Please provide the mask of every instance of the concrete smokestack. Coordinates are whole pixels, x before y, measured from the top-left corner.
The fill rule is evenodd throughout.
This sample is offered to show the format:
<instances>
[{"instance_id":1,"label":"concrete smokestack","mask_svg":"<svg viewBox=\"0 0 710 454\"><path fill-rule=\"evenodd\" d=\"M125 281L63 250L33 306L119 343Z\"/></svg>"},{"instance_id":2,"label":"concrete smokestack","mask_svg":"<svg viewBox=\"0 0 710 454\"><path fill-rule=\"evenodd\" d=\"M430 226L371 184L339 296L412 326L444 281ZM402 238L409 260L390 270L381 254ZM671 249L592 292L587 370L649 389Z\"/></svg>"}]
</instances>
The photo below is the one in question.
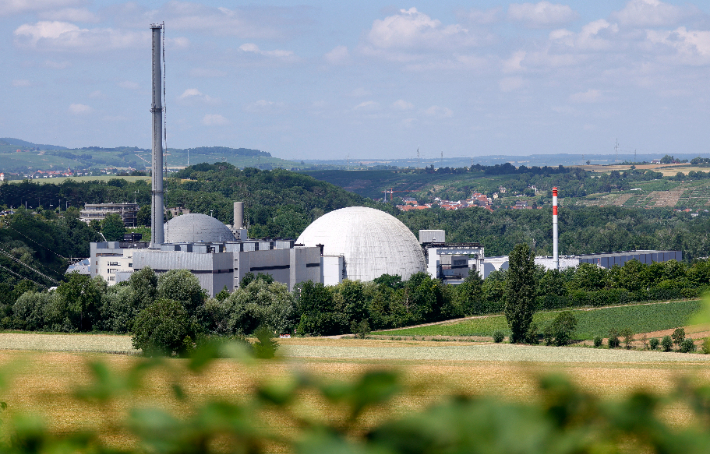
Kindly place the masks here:
<instances>
[{"instance_id":1,"label":"concrete smokestack","mask_svg":"<svg viewBox=\"0 0 710 454\"><path fill-rule=\"evenodd\" d=\"M243 228L243 202L234 202L234 216L233 229L235 230Z\"/></svg>"},{"instance_id":2,"label":"concrete smokestack","mask_svg":"<svg viewBox=\"0 0 710 454\"><path fill-rule=\"evenodd\" d=\"M553 187L553 199L552 203L553 207L553 260L555 269L559 270L559 264L558 241L558 191L557 187Z\"/></svg>"},{"instance_id":3,"label":"concrete smokestack","mask_svg":"<svg viewBox=\"0 0 710 454\"><path fill-rule=\"evenodd\" d=\"M161 60L161 40L162 24L151 24L152 38L152 102L151 106L152 120L152 199L151 222L151 248L157 248L164 243L164 202L163 179L163 158L162 135L162 113Z\"/></svg>"}]
</instances>

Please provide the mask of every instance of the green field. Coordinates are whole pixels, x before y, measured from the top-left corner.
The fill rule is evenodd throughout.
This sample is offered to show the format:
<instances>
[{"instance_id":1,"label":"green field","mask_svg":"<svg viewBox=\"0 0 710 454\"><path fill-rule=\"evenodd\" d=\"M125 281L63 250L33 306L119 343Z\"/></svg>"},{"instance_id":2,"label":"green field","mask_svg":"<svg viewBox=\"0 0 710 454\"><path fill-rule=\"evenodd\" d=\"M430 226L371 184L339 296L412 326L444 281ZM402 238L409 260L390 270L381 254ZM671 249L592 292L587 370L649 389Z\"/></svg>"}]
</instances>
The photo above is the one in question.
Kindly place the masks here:
<instances>
[{"instance_id":1,"label":"green field","mask_svg":"<svg viewBox=\"0 0 710 454\"><path fill-rule=\"evenodd\" d=\"M592 339L596 336L606 337L611 329L621 330L627 328L631 329L635 333L642 333L670 329L687 325L689 319L700 307L701 301L681 301L677 302L635 305L587 310L578 309L572 311L579 322L574 337L579 340ZM377 332L378 335L404 336L490 336L499 329L509 335L510 331L503 315L470 319L457 323L433 325L396 330ZM537 312L534 317L534 322L543 327L557 315L557 311Z\"/></svg>"}]
</instances>

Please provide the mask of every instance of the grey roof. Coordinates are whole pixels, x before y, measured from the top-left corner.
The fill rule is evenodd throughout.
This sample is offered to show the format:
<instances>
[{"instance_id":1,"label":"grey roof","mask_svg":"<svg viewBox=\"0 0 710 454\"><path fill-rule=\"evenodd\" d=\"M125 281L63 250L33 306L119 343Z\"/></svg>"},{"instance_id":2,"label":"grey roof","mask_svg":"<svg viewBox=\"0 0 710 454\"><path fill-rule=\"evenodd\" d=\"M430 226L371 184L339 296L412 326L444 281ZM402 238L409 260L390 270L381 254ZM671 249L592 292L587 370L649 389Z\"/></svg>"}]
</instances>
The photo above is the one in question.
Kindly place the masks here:
<instances>
[{"instance_id":1,"label":"grey roof","mask_svg":"<svg viewBox=\"0 0 710 454\"><path fill-rule=\"evenodd\" d=\"M165 235L164 243L185 243L208 242L217 242L235 241L234 236L228 227L215 218L203 214L191 213L175 217L166 223L164 227Z\"/></svg>"},{"instance_id":2,"label":"grey roof","mask_svg":"<svg viewBox=\"0 0 710 454\"><path fill-rule=\"evenodd\" d=\"M331 212L317 219L302 233L296 242L308 246L324 245L323 255L344 255L348 280L370 281L384 274L399 275L405 280L415 273L425 271L426 265L422 249L413 233L401 222L394 217L379 210L365 207L348 207Z\"/></svg>"}]
</instances>

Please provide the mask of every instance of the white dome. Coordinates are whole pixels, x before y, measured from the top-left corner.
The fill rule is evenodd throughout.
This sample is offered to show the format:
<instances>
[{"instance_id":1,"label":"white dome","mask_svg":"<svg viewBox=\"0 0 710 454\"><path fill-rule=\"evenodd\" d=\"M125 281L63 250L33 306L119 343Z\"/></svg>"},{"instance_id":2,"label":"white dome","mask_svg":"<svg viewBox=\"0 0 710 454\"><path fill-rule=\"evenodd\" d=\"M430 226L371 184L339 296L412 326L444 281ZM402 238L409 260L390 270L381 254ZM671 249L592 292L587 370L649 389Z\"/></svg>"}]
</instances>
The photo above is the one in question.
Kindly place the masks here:
<instances>
[{"instance_id":1,"label":"white dome","mask_svg":"<svg viewBox=\"0 0 710 454\"><path fill-rule=\"evenodd\" d=\"M347 278L351 280L370 281L384 274L399 275L404 280L409 279L412 274L425 271L426 267L423 252L416 238L404 224L391 215L375 209L364 207L348 207L331 212L319 218L306 228L296 242L308 246L323 245L323 255L344 255Z\"/></svg>"},{"instance_id":2,"label":"white dome","mask_svg":"<svg viewBox=\"0 0 710 454\"><path fill-rule=\"evenodd\" d=\"M228 227L215 218L203 214L191 213L178 216L164 224L165 243L185 243L208 242L218 242L235 241L234 236Z\"/></svg>"}]
</instances>

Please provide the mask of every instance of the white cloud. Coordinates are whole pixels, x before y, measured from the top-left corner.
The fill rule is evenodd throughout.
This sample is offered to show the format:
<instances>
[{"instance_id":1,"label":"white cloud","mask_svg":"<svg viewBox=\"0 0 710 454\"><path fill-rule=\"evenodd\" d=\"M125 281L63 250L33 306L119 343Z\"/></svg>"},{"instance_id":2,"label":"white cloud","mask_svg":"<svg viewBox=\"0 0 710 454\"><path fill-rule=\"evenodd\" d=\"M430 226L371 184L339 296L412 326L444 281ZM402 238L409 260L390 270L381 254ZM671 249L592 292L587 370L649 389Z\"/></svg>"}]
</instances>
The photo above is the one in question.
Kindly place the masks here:
<instances>
[{"instance_id":1,"label":"white cloud","mask_svg":"<svg viewBox=\"0 0 710 454\"><path fill-rule=\"evenodd\" d=\"M675 25L681 20L693 14L693 10L687 7L681 7L665 3L658 0L630 0L623 9L612 13L611 17L622 25L633 27L654 27Z\"/></svg>"},{"instance_id":2,"label":"white cloud","mask_svg":"<svg viewBox=\"0 0 710 454\"><path fill-rule=\"evenodd\" d=\"M671 60L675 60L675 63L697 65L704 65L710 63L710 31L687 30L685 27L680 27L673 31L659 31L651 30L647 31L647 37L648 41L654 44L663 46L675 51Z\"/></svg>"},{"instance_id":3,"label":"white cloud","mask_svg":"<svg viewBox=\"0 0 710 454\"><path fill-rule=\"evenodd\" d=\"M15 87L29 87L32 85L30 81L25 79L16 79L12 81L12 86Z\"/></svg>"},{"instance_id":4,"label":"white cloud","mask_svg":"<svg viewBox=\"0 0 710 454\"><path fill-rule=\"evenodd\" d=\"M229 124L229 122L224 116L217 114L207 114L202 118L202 123L207 126L223 126Z\"/></svg>"},{"instance_id":5,"label":"white cloud","mask_svg":"<svg viewBox=\"0 0 710 454\"><path fill-rule=\"evenodd\" d=\"M282 110L285 106L285 104L281 102L270 101L262 99L249 104L244 108L245 111L257 113L262 113L273 112Z\"/></svg>"},{"instance_id":6,"label":"white cloud","mask_svg":"<svg viewBox=\"0 0 710 454\"><path fill-rule=\"evenodd\" d=\"M424 113L429 116L435 117L448 118L453 116L453 111L446 107L442 107L434 105L425 110Z\"/></svg>"},{"instance_id":7,"label":"white cloud","mask_svg":"<svg viewBox=\"0 0 710 454\"><path fill-rule=\"evenodd\" d=\"M500 7L485 10L481 10L474 8L463 10L458 10L456 13L457 18L461 21L473 24L484 25L492 24L500 21L500 17L502 11Z\"/></svg>"},{"instance_id":8,"label":"white cloud","mask_svg":"<svg viewBox=\"0 0 710 454\"><path fill-rule=\"evenodd\" d=\"M7 15L41 11L74 6L77 6L85 3L85 0L2 0L0 3L0 16Z\"/></svg>"},{"instance_id":9,"label":"white cloud","mask_svg":"<svg viewBox=\"0 0 710 454\"><path fill-rule=\"evenodd\" d=\"M556 30L551 32L549 37L553 44L559 44L580 50L590 50L597 51L610 49L614 44L610 38L618 33L619 29L618 24L612 24L603 19L599 19L584 25L579 33L574 33L568 30Z\"/></svg>"},{"instance_id":10,"label":"white cloud","mask_svg":"<svg viewBox=\"0 0 710 454\"><path fill-rule=\"evenodd\" d=\"M137 83L132 81L123 81L116 84L120 87L125 89L134 90L138 90L141 86Z\"/></svg>"},{"instance_id":11,"label":"white cloud","mask_svg":"<svg viewBox=\"0 0 710 454\"><path fill-rule=\"evenodd\" d=\"M213 69L199 68L192 68L189 73L190 76L196 78L213 78L224 77L228 74L225 71Z\"/></svg>"},{"instance_id":12,"label":"white cloud","mask_svg":"<svg viewBox=\"0 0 710 454\"><path fill-rule=\"evenodd\" d=\"M148 31L140 32L120 30L108 28L82 29L72 23L57 21L41 21L34 24L23 24L14 31L16 44L24 47L41 50L56 51L101 52L114 49L143 48L150 45L150 35Z\"/></svg>"},{"instance_id":13,"label":"white cloud","mask_svg":"<svg viewBox=\"0 0 710 454\"><path fill-rule=\"evenodd\" d=\"M476 41L473 36L469 35L468 30L457 24L445 26L438 20L433 19L415 8L411 8L407 10L402 10L397 14L389 16L382 20L375 20L370 30L367 34L367 42L376 49L441 48L449 48L464 45L473 45Z\"/></svg>"},{"instance_id":14,"label":"white cloud","mask_svg":"<svg viewBox=\"0 0 710 454\"><path fill-rule=\"evenodd\" d=\"M503 62L503 71L507 73L514 72L523 71L522 62L525 58L527 54L525 51L517 51L508 59Z\"/></svg>"},{"instance_id":15,"label":"white cloud","mask_svg":"<svg viewBox=\"0 0 710 454\"><path fill-rule=\"evenodd\" d=\"M324 58L331 64L336 65L345 64L350 61L350 54L348 48L345 46L337 46L329 52L325 54Z\"/></svg>"},{"instance_id":16,"label":"white cloud","mask_svg":"<svg viewBox=\"0 0 710 454\"><path fill-rule=\"evenodd\" d=\"M379 109L380 105L376 102L371 100L370 101L366 101L359 104L354 107L354 110L374 110Z\"/></svg>"},{"instance_id":17,"label":"white cloud","mask_svg":"<svg viewBox=\"0 0 710 454\"><path fill-rule=\"evenodd\" d=\"M595 103L600 101L602 97L601 91L596 89L589 89L589 90L572 94L569 98L571 102L580 103Z\"/></svg>"},{"instance_id":18,"label":"white cloud","mask_svg":"<svg viewBox=\"0 0 710 454\"><path fill-rule=\"evenodd\" d=\"M91 93L90 93L89 97L94 98L104 98L105 96L100 90L96 90Z\"/></svg>"},{"instance_id":19,"label":"white cloud","mask_svg":"<svg viewBox=\"0 0 710 454\"><path fill-rule=\"evenodd\" d=\"M524 86L524 79L520 77L507 77L499 80L499 89L503 92L510 92L518 89Z\"/></svg>"},{"instance_id":20,"label":"white cloud","mask_svg":"<svg viewBox=\"0 0 710 454\"><path fill-rule=\"evenodd\" d=\"M68 109L71 114L77 115L81 115L91 113L93 110L90 106L82 104L71 104Z\"/></svg>"},{"instance_id":21,"label":"white cloud","mask_svg":"<svg viewBox=\"0 0 710 454\"><path fill-rule=\"evenodd\" d=\"M65 8L66 9L40 11L38 15L40 19L44 20L57 21L77 22L96 23L100 21L99 17L85 8Z\"/></svg>"},{"instance_id":22,"label":"white cloud","mask_svg":"<svg viewBox=\"0 0 710 454\"><path fill-rule=\"evenodd\" d=\"M414 109L414 105L411 103L401 99L398 100L392 103L392 108L396 110L405 111Z\"/></svg>"},{"instance_id":23,"label":"white cloud","mask_svg":"<svg viewBox=\"0 0 710 454\"><path fill-rule=\"evenodd\" d=\"M567 5L557 4L553 4L547 1L542 1L535 4L531 3L515 4L511 4L508 9L508 19L515 22L522 22L526 27L539 28L545 28L565 24L575 20L580 16Z\"/></svg>"},{"instance_id":24,"label":"white cloud","mask_svg":"<svg viewBox=\"0 0 710 454\"><path fill-rule=\"evenodd\" d=\"M190 88L192 89L187 89L182 93L178 99L182 101L196 101L207 104L218 104L220 99L210 97L210 96L204 94L195 88Z\"/></svg>"},{"instance_id":25,"label":"white cloud","mask_svg":"<svg viewBox=\"0 0 710 454\"><path fill-rule=\"evenodd\" d=\"M293 57L293 51L277 50L267 51L263 51L255 44L251 43L247 43L240 46L239 48L242 52L249 53L253 53L259 55L270 57L281 58L289 58Z\"/></svg>"}]
</instances>

